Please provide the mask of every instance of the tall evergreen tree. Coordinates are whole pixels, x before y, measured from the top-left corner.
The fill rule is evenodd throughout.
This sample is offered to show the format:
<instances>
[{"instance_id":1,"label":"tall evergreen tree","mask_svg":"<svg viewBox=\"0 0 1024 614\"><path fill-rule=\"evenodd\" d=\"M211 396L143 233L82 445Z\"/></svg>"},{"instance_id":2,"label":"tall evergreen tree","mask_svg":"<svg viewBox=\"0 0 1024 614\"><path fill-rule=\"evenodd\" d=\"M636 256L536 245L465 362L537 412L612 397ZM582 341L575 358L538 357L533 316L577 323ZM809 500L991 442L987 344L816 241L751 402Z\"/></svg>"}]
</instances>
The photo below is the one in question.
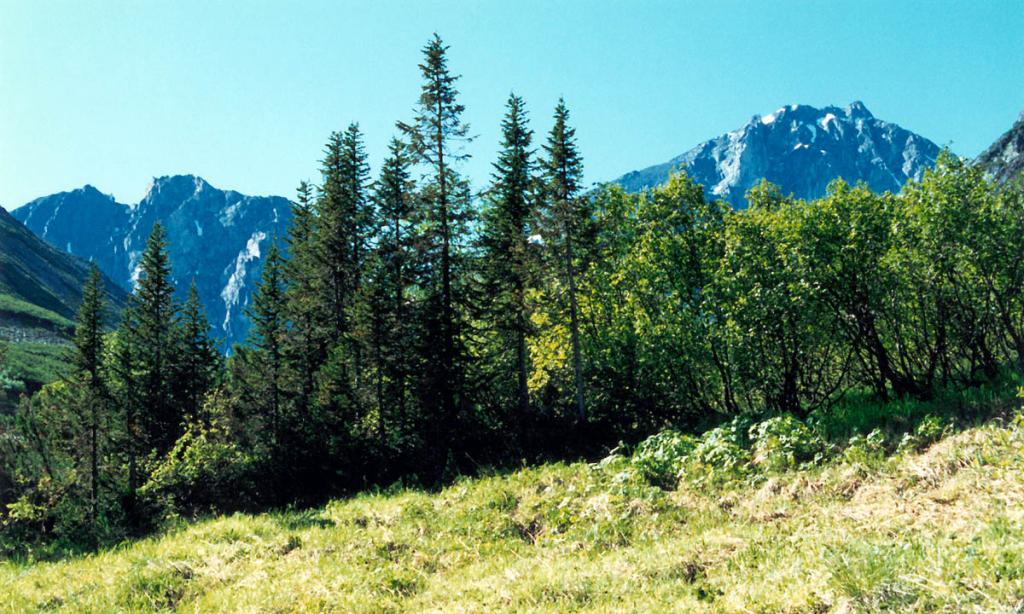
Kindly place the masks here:
<instances>
[{"instance_id":1,"label":"tall evergreen tree","mask_svg":"<svg viewBox=\"0 0 1024 614\"><path fill-rule=\"evenodd\" d=\"M569 305L570 329L576 411L579 418L585 421L586 413L576 276L581 236L590 217L580 194L583 168L575 137L575 129L568 126L569 110L561 98L554 112L554 124L544 148L547 155L544 165L547 205L546 218L547 224L546 241L556 252L555 257L560 263L560 275L567 287Z\"/></svg>"},{"instance_id":2,"label":"tall evergreen tree","mask_svg":"<svg viewBox=\"0 0 1024 614\"><path fill-rule=\"evenodd\" d=\"M168 246L162 224L158 221L154 224L139 265L139 275L128 318L133 322L130 342L137 375L139 411L138 415L144 445L155 449L161 454L167 451L181 433L182 409L173 400L172 392L173 372L178 352L175 335L175 322L178 309L173 298L174 288L170 281L171 268L168 255Z\"/></svg>"},{"instance_id":3,"label":"tall evergreen tree","mask_svg":"<svg viewBox=\"0 0 1024 614\"><path fill-rule=\"evenodd\" d=\"M483 249L483 281L488 303L488 317L499 337L498 354L514 352L515 378L515 401L521 422L529 412L527 337L530 323L525 293L530 284L533 266L529 241L529 225L534 215L533 183L532 132L528 127L522 98L511 94L507 102L506 114L502 122L502 149L494 166L492 185L488 193L489 208L485 214L481 241Z\"/></svg>"},{"instance_id":4,"label":"tall evergreen tree","mask_svg":"<svg viewBox=\"0 0 1024 614\"><path fill-rule=\"evenodd\" d=\"M376 391L380 435L386 439L389 423L405 421L407 405L407 380L411 367L412 327L407 317L407 291L411 276L412 246L411 233L414 183L411 179L410 168L411 163L404 143L393 138L389 146L389 155L383 162L379 177L374 187L374 197L377 213L377 246L371 267L373 286L367 294L369 314L368 322L371 341L371 351L377 366Z\"/></svg>"},{"instance_id":5,"label":"tall evergreen tree","mask_svg":"<svg viewBox=\"0 0 1024 614\"><path fill-rule=\"evenodd\" d=\"M193 279L180 314L180 331L182 342L176 376L175 388L184 408L186 419L195 419L199 417L204 398L215 383L220 364L220 356L209 334L209 325L198 296L196 285Z\"/></svg>"},{"instance_id":6,"label":"tall evergreen tree","mask_svg":"<svg viewBox=\"0 0 1024 614\"><path fill-rule=\"evenodd\" d=\"M316 239L317 235L317 219L312 189L308 182L302 181L297 190L297 199L292 208L292 221L287 239L289 258L283 265L281 273L286 281L284 290L286 318L292 324L290 334L286 337L284 350L287 360L297 375L298 409L303 416L308 415L312 399L316 373L326 360L327 345L329 340L325 304L322 300L322 277L319 273L319 263Z\"/></svg>"},{"instance_id":7,"label":"tall evergreen tree","mask_svg":"<svg viewBox=\"0 0 1024 614\"><path fill-rule=\"evenodd\" d=\"M423 398L435 415L433 419L437 451L447 457L454 443L452 436L457 422L459 405L466 402L461 395L463 377L459 335L457 307L461 307L462 297L456 295L461 243L467 234L465 226L471 214L468 187L454 167L468 157L463 146L470 141L469 126L461 119L465 107L458 101L457 76L448 69L447 47L436 33L423 49L423 62L419 65L424 82L412 122L398 124L399 129L406 135L413 160L426 169L418 203L423 207L420 242L422 254L428 275L423 281L426 293L423 303L424 349L426 354Z\"/></svg>"},{"instance_id":8,"label":"tall evergreen tree","mask_svg":"<svg viewBox=\"0 0 1024 614\"><path fill-rule=\"evenodd\" d=\"M320 259L328 292L327 296L335 337L342 338L349 332L348 310L358 286L368 227L371 221L367 212L367 190L369 167L358 124L351 124L345 131L332 133L328 143L322 168L323 183L318 205L319 217L317 232Z\"/></svg>"},{"instance_id":9,"label":"tall evergreen tree","mask_svg":"<svg viewBox=\"0 0 1024 614\"><path fill-rule=\"evenodd\" d=\"M283 262L275 239L268 251L262 274L261 280L254 297L253 306L249 313L253 326L250 336L250 343L257 350L261 367L259 374L265 386L265 396L268 415L264 417L269 422L272 441L276 444L280 438L284 365L284 353L283 344L287 331L285 290L282 276Z\"/></svg>"},{"instance_id":10,"label":"tall evergreen tree","mask_svg":"<svg viewBox=\"0 0 1024 614\"><path fill-rule=\"evenodd\" d=\"M104 345L103 336L103 299L102 278L94 262L83 289L82 301L77 314L74 341L74 364L84 384L79 397L83 408L82 421L87 430L88 439L90 519L93 530L97 527L99 510L100 466L100 432L106 420L106 414L109 407L106 385L102 373Z\"/></svg>"}]
</instances>

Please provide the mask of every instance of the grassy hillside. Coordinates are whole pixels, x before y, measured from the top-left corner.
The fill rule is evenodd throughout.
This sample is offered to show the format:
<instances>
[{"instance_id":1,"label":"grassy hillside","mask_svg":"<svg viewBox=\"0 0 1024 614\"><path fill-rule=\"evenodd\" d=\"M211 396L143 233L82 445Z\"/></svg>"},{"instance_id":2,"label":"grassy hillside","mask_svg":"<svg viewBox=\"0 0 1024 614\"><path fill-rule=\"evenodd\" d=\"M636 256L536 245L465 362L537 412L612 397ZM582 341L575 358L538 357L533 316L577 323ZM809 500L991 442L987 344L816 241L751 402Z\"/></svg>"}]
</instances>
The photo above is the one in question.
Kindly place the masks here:
<instances>
[{"instance_id":1,"label":"grassy hillside","mask_svg":"<svg viewBox=\"0 0 1024 614\"><path fill-rule=\"evenodd\" d=\"M73 332L73 319L81 298L82 285L89 271L86 261L60 251L42 241L0 207L0 342L9 342L9 350L2 368L20 385L8 395L0 389L0 412L10 409L20 391L33 392L56 379L67 367L65 358L67 345ZM107 294L108 323L113 324L127 300L126 292L104 277Z\"/></svg>"},{"instance_id":2,"label":"grassy hillside","mask_svg":"<svg viewBox=\"0 0 1024 614\"><path fill-rule=\"evenodd\" d=\"M952 434L929 446L921 439L890 454L861 436L830 460L795 469L739 474L735 479L713 480L694 475L665 490L642 478L636 458L614 455L599 464L559 464L459 482L438 493L397 490L335 502L315 511L223 517L180 526L166 534L97 554L53 562L7 562L0 565L0 611L190 611L257 612L296 611L691 611L695 612L1016 611L1024 601L1024 419L1013 412Z\"/></svg>"}]
</instances>

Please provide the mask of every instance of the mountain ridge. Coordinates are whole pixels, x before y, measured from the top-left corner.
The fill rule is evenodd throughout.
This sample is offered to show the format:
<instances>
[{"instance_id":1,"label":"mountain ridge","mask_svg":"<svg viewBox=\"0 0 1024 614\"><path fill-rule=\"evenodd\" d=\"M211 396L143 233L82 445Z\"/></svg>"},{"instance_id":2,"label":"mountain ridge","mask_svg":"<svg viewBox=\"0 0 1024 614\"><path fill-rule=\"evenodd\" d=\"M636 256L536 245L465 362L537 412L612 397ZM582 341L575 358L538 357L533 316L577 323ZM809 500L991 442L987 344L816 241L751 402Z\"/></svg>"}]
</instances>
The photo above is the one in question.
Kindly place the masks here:
<instances>
[{"instance_id":1,"label":"mountain ridge","mask_svg":"<svg viewBox=\"0 0 1024 614\"><path fill-rule=\"evenodd\" d=\"M975 162L983 167L990 179L998 185L1003 185L1017 178L1024 177L1024 111L1022 111L1013 125L976 158Z\"/></svg>"},{"instance_id":2,"label":"mountain ridge","mask_svg":"<svg viewBox=\"0 0 1024 614\"><path fill-rule=\"evenodd\" d=\"M225 341L224 350L232 344L243 341L248 332L248 318L245 312L262 268L262 256L275 236L281 239L282 249L291 211L290 200L277 196L249 196L236 191L218 189L197 174L155 176L141 201L125 205L91 185L38 198L10 213L47 242L70 253L93 259L101 269L125 289L130 289L137 279L139 262L153 224L159 220L167 231L173 279L179 293L183 293L194 279L202 302L216 335Z\"/></svg>"},{"instance_id":3,"label":"mountain ridge","mask_svg":"<svg viewBox=\"0 0 1024 614\"><path fill-rule=\"evenodd\" d=\"M685 170L704 187L709 198L722 198L738 207L745 206L745 192L763 178L776 184L785 192L804 199L820 197L832 179L842 177L851 183L864 180L875 191L898 191L908 178L919 179L925 169L933 165L940 148L929 140L894 123L876 118L861 101L855 101L845 107L790 104L765 115L754 115L740 128L703 142L664 163L629 172L612 181L633 193L663 184L673 170Z\"/></svg>"}]
</instances>

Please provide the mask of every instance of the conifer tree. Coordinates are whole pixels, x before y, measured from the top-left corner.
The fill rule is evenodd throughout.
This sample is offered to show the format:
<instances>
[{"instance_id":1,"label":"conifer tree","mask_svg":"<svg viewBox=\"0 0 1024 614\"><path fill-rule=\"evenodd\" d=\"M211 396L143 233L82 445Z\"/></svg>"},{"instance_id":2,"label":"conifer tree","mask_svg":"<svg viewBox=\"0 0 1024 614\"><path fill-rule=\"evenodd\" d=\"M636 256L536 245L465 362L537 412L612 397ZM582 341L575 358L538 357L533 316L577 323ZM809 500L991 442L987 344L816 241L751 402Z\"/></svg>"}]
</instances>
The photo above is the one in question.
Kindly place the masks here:
<instances>
[{"instance_id":1,"label":"conifer tree","mask_svg":"<svg viewBox=\"0 0 1024 614\"><path fill-rule=\"evenodd\" d=\"M391 415L398 423L404 420L406 413L407 379L412 361L409 354L412 343L412 328L407 317L407 288L409 284L412 255L411 232L414 184L410 177L410 160L404 143L393 138L389 146L389 155L383 162L379 178L374 187L374 199L377 211L377 247L370 269L372 276L372 288L366 293L368 300L368 325L371 342L370 346L377 367L376 387L377 407L381 439L385 438Z\"/></svg>"},{"instance_id":2,"label":"conifer tree","mask_svg":"<svg viewBox=\"0 0 1024 614\"><path fill-rule=\"evenodd\" d=\"M561 98L554 112L555 122L544 148L548 158L544 162L546 197L546 241L556 252L555 256L559 263L560 275L567 287L569 306L571 345L574 379L575 404L578 417L582 420L586 420L586 412L576 278L581 236L589 219L584 199L579 196L582 177L582 158L578 151L575 136L575 129L568 126L569 110Z\"/></svg>"},{"instance_id":3,"label":"conifer tree","mask_svg":"<svg viewBox=\"0 0 1024 614\"><path fill-rule=\"evenodd\" d=\"M130 310L132 355L137 373L139 421L144 445L155 449L161 454L167 451L180 434L182 418L181 408L174 403L172 393L173 373L177 356L175 325L177 310L173 297L174 289L170 281L171 270L167 251L168 247L163 227L159 221L154 224L139 266L139 275Z\"/></svg>"},{"instance_id":4,"label":"conifer tree","mask_svg":"<svg viewBox=\"0 0 1024 614\"><path fill-rule=\"evenodd\" d=\"M321 264L327 288L327 299L335 337L339 339L349 333L348 310L358 285L367 231L370 221L367 214L367 187L369 171L364 147L358 124L351 124L344 132L334 132L328 142L322 168L323 182L318 206L319 216L317 235Z\"/></svg>"},{"instance_id":5,"label":"conifer tree","mask_svg":"<svg viewBox=\"0 0 1024 614\"><path fill-rule=\"evenodd\" d=\"M186 418L192 420L199 418L200 412L205 395L215 384L220 364L220 356L209 336L209 325L198 296L196 285L193 279L180 315L180 330L182 343L175 385L183 406Z\"/></svg>"},{"instance_id":6,"label":"conifer tree","mask_svg":"<svg viewBox=\"0 0 1024 614\"><path fill-rule=\"evenodd\" d=\"M250 343L258 352L259 375L266 386L265 395L270 431L275 444L280 439L284 361L283 341L287 333L285 293L282 276L283 262L275 239L268 251L260 283L255 293L253 306L249 313L253 326L250 336Z\"/></svg>"},{"instance_id":7,"label":"conifer tree","mask_svg":"<svg viewBox=\"0 0 1024 614\"><path fill-rule=\"evenodd\" d=\"M522 98L511 94L507 102L505 117L502 122L502 149L496 162L488 196L489 208L485 214L481 241L483 249L483 281L488 304L488 317L499 338L497 350L499 354L514 353L516 402L520 422L529 412L527 335L530 330L526 291L531 282L532 263L530 245L528 241L530 223L534 213L531 140L532 132L528 127Z\"/></svg>"},{"instance_id":8,"label":"conifer tree","mask_svg":"<svg viewBox=\"0 0 1024 614\"><path fill-rule=\"evenodd\" d=\"M284 291L286 318L292 324L290 334L286 337L284 351L288 362L297 374L298 408L303 415L308 414L312 398L316 373L325 361L328 341L325 304L321 299L322 278L319 273L319 263L316 240L317 230L317 220L311 186L303 180L297 190L297 199L292 208L292 221L287 239L289 258L283 265L281 273L286 281Z\"/></svg>"},{"instance_id":9,"label":"conifer tree","mask_svg":"<svg viewBox=\"0 0 1024 614\"><path fill-rule=\"evenodd\" d=\"M471 214L468 187L454 167L469 156L462 147L471 140L468 125L461 119L465 107L458 102L457 75L452 75L447 62L447 47L436 33L423 49L424 61L419 65L424 82L412 122L397 124L408 140L413 161L424 167L425 173L419 196L419 205L423 208L420 241L426 276L422 282L425 292L421 313L425 335L423 342L425 364L423 400L435 416L432 420L438 452L447 458L454 442L451 436L456 426L459 405L466 402L461 395L463 375L458 323L463 299L457 295L462 243L466 236L466 225Z\"/></svg>"},{"instance_id":10,"label":"conifer tree","mask_svg":"<svg viewBox=\"0 0 1024 614\"><path fill-rule=\"evenodd\" d=\"M83 289L82 301L77 314L74 341L74 364L84 386L79 392L83 411L82 422L87 430L88 441L90 518L93 529L96 530L99 511L100 457L100 431L106 421L106 414L109 407L106 385L102 373L104 344L103 337L103 299L102 278L94 262Z\"/></svg>"}]
</instances>

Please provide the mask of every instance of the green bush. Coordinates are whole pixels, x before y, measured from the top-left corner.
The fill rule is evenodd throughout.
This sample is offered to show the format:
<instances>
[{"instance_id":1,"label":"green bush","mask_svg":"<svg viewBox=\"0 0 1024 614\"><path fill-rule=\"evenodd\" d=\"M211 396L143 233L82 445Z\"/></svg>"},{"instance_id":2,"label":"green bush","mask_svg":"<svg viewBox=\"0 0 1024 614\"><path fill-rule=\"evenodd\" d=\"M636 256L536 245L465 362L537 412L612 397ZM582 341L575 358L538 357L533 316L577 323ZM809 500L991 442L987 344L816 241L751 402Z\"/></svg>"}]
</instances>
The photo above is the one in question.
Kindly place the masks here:
<instances>
[{"instance_id":1,"label":"green bush","mask_svg":"<svg viewBox=\"0 0 1024 614\"><path fill-rule=\"evenodd\" d=\"M858 434L850 438L847 446L842 455L843 461L850 464L857 465L867 468L876 468L884 462L886 455L886 438L881 430L875 429L866 436Z\"/></svg>"},{"instance_id":2,"label":"green bush","mask_svg":"<svg viewBox=\"0 0 1024 614\"><path fill-rule=\"evenodd\" d=\"M933 415L928 415L919 422L913 433L906 433L903 437L898 447L898 452L907 452L920 451L939 440L948 434L952 427L943 419Z\"/></svg>"},{"instance_id":3,"label":"green bush","mask_svg":"<svg viewBox=\"0 0 1024 614\"><path fill-rule=\"evenodd\" d=\"M689 456L683 470L683 476L695 485L700 486L724 483L749 474L751 458L747 433L750 427L750 420L744 417L739 417L724 425L710 430L703 434Z\"/></svg>"},{"instance_id":4,"label":"green bush","mask_svg":"<svg viewBox=\"0 0 1024 614\"><path fill-rule=\"evenodd\" d=\"M647 481L662 488L671 488L675 486L688 456L692 453L697 445L698 441L694 436L682 434L673 430L664 430L650 437L639 444L633 454L631 460L633 465Z\"/></svg>"},{"instance_id":5,"label":"green bush","mask_svg":"<svg viewBox=\"0 0 1024 614\"><path fill-rule=\"evenodd\" d=\"M807 425L791 415L787 414L771 418L756 424L748 430L752 442L753 464L761 468L773 471L781 471L794 468L808 462L819 460L825 448L825 444Z\"/></svg>"},{"instance_id":6,"label":"green bush","mask_svg":"<svg viewBox=\"0 0 1024 614\"><path fill-rule=\"evenodd\" d=\"M152 517L170 520L182 515L188 517L228 509L244 509L253 497L254 487L252 480L256 470L257 460L251 451L245 450L231 431L224 416L220 415L217 408L218 398L214 395L207 403L207 412L212 418L207 422L192 422L164 458L150 460L153 466L149 481L139 491L143 505L148 507Z\"/></svg>"}]
</instances>

